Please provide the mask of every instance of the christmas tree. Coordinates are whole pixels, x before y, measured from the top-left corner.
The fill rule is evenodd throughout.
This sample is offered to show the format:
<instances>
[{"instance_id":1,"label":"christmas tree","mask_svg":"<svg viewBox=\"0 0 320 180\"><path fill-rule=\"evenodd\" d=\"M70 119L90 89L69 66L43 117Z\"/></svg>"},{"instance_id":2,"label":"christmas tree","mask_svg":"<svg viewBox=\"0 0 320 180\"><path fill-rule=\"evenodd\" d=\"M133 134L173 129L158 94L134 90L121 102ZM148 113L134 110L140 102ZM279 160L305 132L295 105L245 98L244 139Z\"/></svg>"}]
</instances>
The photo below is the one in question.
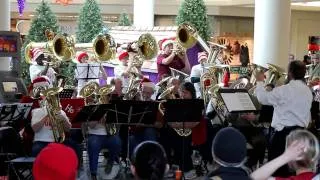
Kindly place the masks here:
<instances>
[{"instance_id":1,"label":"christmas tree","mask_svg":"<svg viewBox=\"0 0 320 180\"><path fill-rule=\"evenodd\" d=\"M122 14L121 12L119 19L118 26L131 26L132 24L130 20L129 15L127 13L123 12Z\"/></svg>"},{"instance_id":2,"label":"christmas tree","mask_svg":"<svg viewBox=\"0 0 320 180\"><path fill-rule=\"evenodd\" d=\"M78 29L76 33L77 41L79 43L87 43L92 42L92 41L98 34L102 32L103 28L103 22L99 6L95 0L86 0L86 1L80 12L79 18L78 21Z\"/></svg>"},{"instance_id":3,"label":"christmas tree","mask_svg":"<svg viewBox=\"0 0 320 180\"><path fill-rule=\"evenodd\" d=\"M24 53L26 45L31 42L46 42L47 40L46 36L45 35L45 29L49 29L56 33L58 32L59 28L57 24L57 19L55 15L51 10L48 4L44 1L42 1L36 10L35 18L32 20L30 29L26 38L26 40L23 45L21 55L22 53L21 66L21 77L24 81L27 86L31 83L29 72L29 64L26 63Z\"/></svg>"},{"instance_id":4,"label":"christmas tree","mask_svg":"<svg viewBox=\"0 0 320 180\"><path fill-rule=\"evenodd\" d=\"M207 10L203 0L184 0L181 5L178 12L178 16L176 18L176 24L178 25L182 23L187 22L191 23L197 30L199 34L205 41L209 39L210 35L210 29L209 22L207 14Z\"/></svg>"}]
</instances>

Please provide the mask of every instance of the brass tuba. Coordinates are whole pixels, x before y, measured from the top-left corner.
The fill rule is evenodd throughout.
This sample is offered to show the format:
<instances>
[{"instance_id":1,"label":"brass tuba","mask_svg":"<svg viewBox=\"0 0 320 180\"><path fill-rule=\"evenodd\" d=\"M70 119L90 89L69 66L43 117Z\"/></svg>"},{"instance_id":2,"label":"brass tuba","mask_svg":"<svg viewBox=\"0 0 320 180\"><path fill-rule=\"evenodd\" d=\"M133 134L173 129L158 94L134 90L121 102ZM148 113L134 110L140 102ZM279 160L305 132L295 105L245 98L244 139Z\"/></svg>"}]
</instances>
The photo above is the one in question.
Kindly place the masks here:
<instances>
[{"instance_id":1,"label":"brass tuba","mask_svg":"<svg viewBox=\"0 0 320 180\"><path fill-rule=\"evenodd\" d=\"M99 103L102 104L108 104L110 100L110 95L114 90L115 87L111 85L106 85L102 87L98 90L98 92L97 93L99 97ZM107 131L109 135L115 135L118 131L118 127L114 124L106 124L106 131Z\"/></svg>"},{"instance_id":2,"label":"brass tuba","mask_svg":"<svg viewBox=\"0 0 320 180\"><path fill-rule=\"evenodd\" d=\"M99 88L99 84L96 82L94 81L92 81L88 83L83 87L81 88L80 93L79 93L81 97L83 97L85 101L85 105L88 106L88 105L92 105L96 104L97 100L97 91Z\"/></svg>"},{"instance_id":3,"label":"brass tuba","mask_svg":"<svg viewBox=\"0 0 320 180\"><path fill-rule=\"evenodd\" d=\"M211 104L211 105L216 112L218 116L222 123L222 125L225 119L225 105L218 92L220 87L219 86L217 83L216 85L212 86L208 89L208 95L210 96ZM212 103L216 102L215 103L215 104Z\"/></svg>"},{"instance_id":4,"label":"brass tuba","mask_svg":"<svg viewBox=\"0 0 320 180\"><path fill-rule=\"evenodd\" d=\"M47 98L45 98L46 102L46 108L50 121L55 142L61 143L65 140L64 125L64 120L57 118L57 115L60 113L61 109L60 105L59 94L63 89L64 88L59 87L57 88L50 88L46 90L42 91L42 93L41 94Z\"/></svg>"},{"instance_id":5,"label":"brass tuba","mask_svg":"<svg viewBox=\"0 0 320 180\"><path fill-rule=\"evenodd\" d=\"M25 59L28 64L32 64L32 60L31 51L33 48L37 48L44 49L44 52L54 55L54 60L56 60L53 64L57 62L58 61L67 61L72 59L75 54L74 45L74 41L72 37L71 36L59 34L55 36L53 40L46 42L34 43L36 42L30 42L26 47L24 52L25 56Z\"/></svg>"},{"instance_id":6,"label":"brass tuba","mask_svg":"<svg viewBox=\"0 0 320 180\"><path fill-rule=\"evenodd\" d=\"M156 55L157 57L158 51L158 45L156 39L149 33L145 33L140 36L137 42L138 55L140 55L143 59L148 60L153 59Z\"/></svg>"},{"instance_id":7,"label":"brass tuba","mask_svg":"<svg viewBox=\"0 0 320 180\"><path fill-rule=\"evenodd\" d=\"M201 94L204 101L205 106L209 101L208 91L207 90L211 87L217 84L218 84L218 79L216 74L218 70L217 67L213 66L211 67L209 67L209 69L201 75L200 80L200 84Z\"/></svg>"},{"instance_id":8,"label":"brass tuba","mask_svg":"<svg viewBox=\"0 0 320 180\"><path fill-rule=\"evenodd\" d=\"M275 86L279 86L285 84L286 76L287 76L286 71L282 68L278 66L273 64L267 63L268 68L267 75L266 83L271 83L275 85Z\"/></svg>"}]
</instances>

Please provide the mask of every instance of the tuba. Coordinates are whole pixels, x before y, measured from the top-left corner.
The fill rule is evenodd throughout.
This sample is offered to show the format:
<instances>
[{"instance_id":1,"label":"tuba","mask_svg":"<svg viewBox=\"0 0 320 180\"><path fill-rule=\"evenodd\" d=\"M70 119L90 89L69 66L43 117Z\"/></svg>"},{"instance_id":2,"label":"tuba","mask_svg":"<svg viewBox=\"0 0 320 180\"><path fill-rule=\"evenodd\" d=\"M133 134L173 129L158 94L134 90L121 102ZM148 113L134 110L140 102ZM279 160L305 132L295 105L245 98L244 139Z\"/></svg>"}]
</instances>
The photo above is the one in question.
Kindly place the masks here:
<instances>
[{"instance_id":1,"label":"tuba","mask_svg":"<svg viewBox=\"0 0 320 180\"><path fill-rule=\"evenodd\" d=\"M200 78L200 85L201 93L205 106L209 101L209 99L207 90L211 87L218 84L218 79L216 74L218 71L217 67L215 66L210 66L207 71L202 74Z\"/></svg>"},{"instance_id":2,"label":"tuba","mask_svg":"<svg viewBox=\"0 0 320 180\"><path fill-rule=\"evenodd\" d=\"M268 68L267 75L266 83L271 83L275 85L275 86L279 86L285 84L286 76L287 75L285 70L278 66L273 64L267 63Z\"/></svg>"},{"instance_id":3,"label":"tuba","mask_svg":"<svg viewBox=\"0 0 320 180\"><path fill-rule=\"evenodd\" d=\"M174 94L173 93L174 86L170 86L172 87L167 88L164 92L160 94L159 99L176 99ZM192 129L175 128L173 128L179 136L181 136L185 137L191 135L192 131ZM164 116L165 108L163 107L163 103L166 101L164 100L160 102L158 106L158 109L161 115Z\"/></svg>"},{"instance_id":4,"label":"tuba","mask_svg":"<svg viewBox=\"0 0 320 180\"><path fill-rule=\"evenodd\" d=\"M48 114L52 129L52 131L54 138L55 142L61 143L65 140L64 125L64 120L58 118L57 115L60 113L61 109L60 105L59 94L63 89L64 88L59 87L57 88L50 88L46 90L44 90L41 94L47 98L45 98L46 102L46 109Z\"/></svg>"},{"instance_id":5,"label":"tuba","mask_svg":"<svg viewBox=\"0 0 320 180\"><path fill-rule=\"evenodd\" d=\"M222 125L225 119L225 105L218 92L220 87L219 86L218 84L215 85L210 87L207 92L208 92L209 97L210 95L211 104L213 108L217 113L218 116L222 123ZM215 102L215 104L212 103Z\"/></svg>"},{"instance_id":6,"label":"tuba","mask_svg":"<svg viewBox=\"0 0 320 180\"><path fill-rule=\"evenodd\" d=\"M26 62L29 64L32 64L32 60L31 51L34 48L38 48L45 49L46 53L54 55L54 60L56 60L53 64L57 63L59 61L67 61L72 59L75 54L74 46L74 42L73 38L65 34L64 35L58 34L53 39L53 40L46 42L34 43L36 42L30 42L26 47L24 53Z\"/></svg>"},{"instance_id":7,"label":"tuba","mask_svg":"<svg viewBox=\"0 0 320 180\"><path fill-rule=\"evenodd\" d=\"M80 93L79 93L81 97L83 97L85 101L85 105L88 106L88 105L92 105L96 104L97 100L97 91L99 88L99 84L97 82L93 81L92 81L88 83L82 88L81 87Z\"/></svg>"},{"instance_id":8,"label":"tuba","mask_svg":"<svg viewBox=\"0 0 320 180\"><path fill-rule=\"evenodd\" d=\"M99 104L108 104L110 100L110 95L114 90L115 87L111 85L106 85L102 87L101 87L98 91L97 93L99 97ZM115 135L118 131L118 129L116 125L114 124L106 124L106 131L107 131L109 135Z\"/></svg>"}]
</instances>

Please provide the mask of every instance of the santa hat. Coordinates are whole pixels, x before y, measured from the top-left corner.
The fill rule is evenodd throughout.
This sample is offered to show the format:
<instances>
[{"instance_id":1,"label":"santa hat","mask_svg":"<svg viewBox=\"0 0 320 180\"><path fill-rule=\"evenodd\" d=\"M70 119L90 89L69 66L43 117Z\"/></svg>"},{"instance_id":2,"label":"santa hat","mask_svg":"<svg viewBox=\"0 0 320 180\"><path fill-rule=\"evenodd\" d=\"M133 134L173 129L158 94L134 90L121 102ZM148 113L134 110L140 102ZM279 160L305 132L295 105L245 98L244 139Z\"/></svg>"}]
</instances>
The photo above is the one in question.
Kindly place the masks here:
<instances>
[{"instance_id":1,"label":"santa hat","mask_svg":"<svg viewBox=\"0 0 320 180\"><path fill-rule=\"evenodd\" d=\"M59 179L68 180L75 180L77 175L78 159L76 154L74 150L62 144L52 143L47 146L39 153L34 162L33 167L33 175L36 180L55 180Z\"/></svg>"},{"instance_id":2,"label":"santa hat","mask_svg":"<svg viewBox=\"0 0 320 180\"><path fill-rule=\"evenodd\" d=\"M35 63L37 59L38 58L42 55L44 55L43 51L38 48L33 48L31 51L31 55L33 63Z\"/></svg>"},{"instance_id":3,"label":"santa hat","mask_svg":"<svg viewBox=\"0 0 320 180\"><path fill-rule=\"evenodd\" d=\"M77 58L77 62L81 63L85 62L83 60L84 57L88 57L89 59L89 55L85 52L80 52L82 53L78 54Z\"/></svg>"},{"instance_id":4,"label":"santa hat","mask_svg":"<svg viewBox=\"0 0 320 180\"><path fill-rule=\"evenodd\" d=\"M145 86L143 87L149 87L153 89L155 89L155 85L151 80L147 78L143 78L141 81L141 87Z\"/></svg>"},{"instance_id":5,"label":"santa hat","mask_svg":"<svg viewBox=\"0 0 320 180\"><path fill-rule=\"evenodd\" d=\"M175 43L173 42L175 41L171 38L169 39L163 39L160 43L160 47L162 51L167 45Z\"/></svg>"},{"instance_id":6,"label":"santa hat","mask_svg":"<svg viewBox=\"0 0 320 180\"><path fill-rule=\"evenodd\" d=\"M119 58L120 62L121 61L125 60L125 58L129 57L129 53L126 51L125 51L121 53L118 58Z\"/></svg>"},{"instance_id":7,"label":"santa hat","mask_svg":"<svg viewBox=\"0 0 320 180\"><path fill-rule=\"evenodd\" d=\"M199 52L198 55L198 62L203 61L201 60L206 60L208 57L207 53L205 52Z\"/></svg>"},{"instance_id":8,"label":"santa hat","mask_svg":"<svg viewBox=\"0 0 320 180\"><path fill-rule=\"evenodd\" d=\"M44 86L48 87L50 85L49 81L50 82L49 78L46 76L39 76L35 78L32 81L31 86L30 84L28 91L29 89L29 92L33 89L40 86Z\"/></svg>"}]
</instances>

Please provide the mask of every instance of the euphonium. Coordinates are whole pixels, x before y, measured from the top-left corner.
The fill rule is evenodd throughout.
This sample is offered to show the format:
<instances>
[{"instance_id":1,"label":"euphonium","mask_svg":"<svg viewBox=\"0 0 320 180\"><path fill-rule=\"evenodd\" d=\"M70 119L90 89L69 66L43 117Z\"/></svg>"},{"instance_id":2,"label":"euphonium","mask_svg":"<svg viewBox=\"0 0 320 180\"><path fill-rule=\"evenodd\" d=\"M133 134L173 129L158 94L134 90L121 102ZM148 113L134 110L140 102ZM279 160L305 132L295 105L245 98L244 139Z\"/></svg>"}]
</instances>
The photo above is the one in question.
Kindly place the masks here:
<instances>
[{"instance_id":1,"label":"euphonium","mask_svg":"<svg viewBox=\"0 0 320 180\"><path fill-rule=\"evenodd\" d=\"M51 125L52 131L54 138L55 142L57 142L61 143L65 140L64 125L64 120L62 119L58 119L57 116L60 112L61 110L59 96L59 92L60 92L64 89L60 87L56 88L50 88L42 92L42 95L45 96L46 104L46 108L49 118Z\"/></svg>"},{"instance_id":2,"label":"euphonium","mask_svg":"<svg viewBox=\"0 0 320 180\"><path fill-rule=\"evenodd\" d=\"M110 100L110 95L114 90L115 87L111 85L106 85L102 87L98 90L98 92L97 93L99 97L99 103L102 104L108 104ZM118 129L116 125L114 124L106 124L106 131L107 131L109 135L115 135L118 131Z\"/></svg>"},{"instance_id":3,"label":"euphonium","mask_svg":"<svg viewBox=\"0 0 320 180\"><path fill-rule=\"evenodd\" d=\"M79 93L81 97L83 97L85 101L85 105L88 106L88 105L92 105L96 104L97 98L97 93L96 95L98 88L99 90L99 84L96 82L92 81L88 83L80 90L80 93Z\"/></svg>"},{"instance_id":4,"label":"euphonium","mask_svg":"<svg viewBox=\"0 0 320 180\"><path fill-rule=\"evenodd\" d=\"M201 93L205 106L209 101L209 99L207 91L209 88L217 84L218 84L218 79L216 75L217 71L217 68L214 66L212 66L205 72L201 75L200 80L200 85Z\"/></svg>"},{"instance_id":5,"label":"euphonium","mask_svg":"<svg viewBox=\"0 0 320 180\"><path fill-rule=\"evenodd\" d=\"M137 47L136 46L138 54L138 55L142 57L144 60L148 60L153 59L156 55L157 57L158 51L158 45L156 39L150 33L146 33L141 35L136 43Z\"/></svg>"},{"instance_id":6,"label":"euphonium","mask_svg":"<svg viewBox=\"0 0 320 180\"><path fill-rule=\"evenodd\" d=\"M222 122L225 120L225 105L223 101L218 93L219 88L220 88L218 84L217 84L213 86L211 86L208 90L208 95L210 96L211 104L214 110L216 111L219 118ZM215 101L215 105L214 103Z\"/></svg>"}]
</instances>

